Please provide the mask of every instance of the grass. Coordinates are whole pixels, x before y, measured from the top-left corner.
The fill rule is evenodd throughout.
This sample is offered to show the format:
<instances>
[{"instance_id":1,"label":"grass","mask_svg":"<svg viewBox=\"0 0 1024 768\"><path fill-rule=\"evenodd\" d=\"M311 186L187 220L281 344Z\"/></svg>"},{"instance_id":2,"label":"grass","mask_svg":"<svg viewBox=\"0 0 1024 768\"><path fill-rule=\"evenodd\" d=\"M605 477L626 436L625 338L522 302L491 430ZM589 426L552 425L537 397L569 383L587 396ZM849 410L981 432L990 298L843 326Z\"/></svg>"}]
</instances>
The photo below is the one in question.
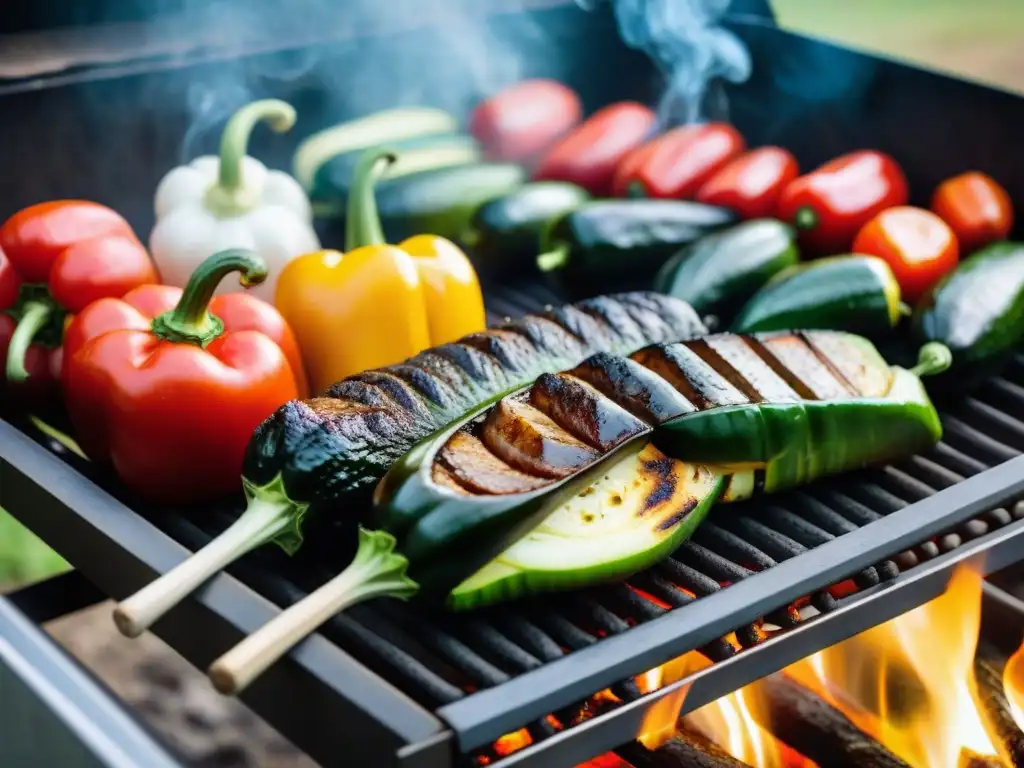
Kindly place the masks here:
<instances>
[{"instance_id":1,"label":"grass","mask_svg":"<svg viewBox=\"0 0 1024 768\"><path fill-rule=\"evenodd\" d=\"M859 49L872 51L1018 91L1024 91L1024 44L1024 2L1018 0L817 0L771 0L780 25L806 34L834 40Z\"/></svg>"}]
</instances>

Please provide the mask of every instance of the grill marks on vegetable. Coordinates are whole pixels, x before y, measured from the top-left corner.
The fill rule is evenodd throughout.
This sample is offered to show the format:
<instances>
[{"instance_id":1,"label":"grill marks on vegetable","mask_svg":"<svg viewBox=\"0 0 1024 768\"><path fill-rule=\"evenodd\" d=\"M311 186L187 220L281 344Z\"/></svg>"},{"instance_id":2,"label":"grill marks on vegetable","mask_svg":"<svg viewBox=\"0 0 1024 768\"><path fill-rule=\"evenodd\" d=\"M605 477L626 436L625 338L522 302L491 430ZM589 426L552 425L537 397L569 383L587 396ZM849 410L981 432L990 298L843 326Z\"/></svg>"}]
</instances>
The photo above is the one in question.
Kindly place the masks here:
<instances>
[{"instance_id":1,"label":"grill marks on vegetable","mask_svg":"<svg viewBox=\"0 0 1024 768\"><path fill-rule=\"evenodd\" d=\"M646 344L692 337L706 331L689 305L672 298L651 293L637 292L596 298L526 317L421 353L400 364L361 373L333 385L318 398L287 403L261 425L249 443L243 475L257 487L281 475L290 497L297 501L329 502L351 493L368 491L393 463L423 437L461 417L467 411L531 381L543 372L570 367L599 349L624 355ZM440 476L447 485L456 482L481 489L531 487L535 480L513 470L496 456L486 477L474 476L479 469L453 455ZM582 450L579 455L591 457L594 452Z\"/></svg>"},{"instance_id":2,"label":"grill marks on vegetable","mask_svg":"<svg viewBox=\"0 0 1024 768\"><path fill-rule=\"evenodd\" d=\"M829 332L788 332L751 336L719 334L683 342L646 347L627 358L604 353L595 354L567 373L541 375L530 389L504 398L482 417L466 425L439 451L438 460L468 492L499 494L535 489L544 483L569 476L627 440L669 420L690 413L734 405L884 395L891 384L887 374L874 365L856 338ZM638 513L641 517L673 496L682 465L651 447L640 469L651 489ZM673 510L658 526L664 531L686 516L697 502L694 498L691 507Z\"/></svg>"}]
</instances>

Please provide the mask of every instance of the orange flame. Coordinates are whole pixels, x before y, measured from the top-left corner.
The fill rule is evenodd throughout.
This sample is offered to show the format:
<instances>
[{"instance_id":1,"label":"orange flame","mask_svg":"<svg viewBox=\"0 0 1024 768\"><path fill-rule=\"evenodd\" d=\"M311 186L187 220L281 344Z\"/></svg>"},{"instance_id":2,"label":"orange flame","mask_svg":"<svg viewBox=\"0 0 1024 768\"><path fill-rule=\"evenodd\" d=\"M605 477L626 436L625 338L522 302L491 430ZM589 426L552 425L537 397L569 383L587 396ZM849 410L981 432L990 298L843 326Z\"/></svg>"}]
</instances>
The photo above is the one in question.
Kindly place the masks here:
<instances>
[{"instance_id":1,"label":"orange flame","mask_svg":"<svg viewBox=\"0 0 1024 768\"><path fill-rule=\"evenodd\" d=\"M1024 729L1024 642L1021 647L1010 657L1004 669L1003 680L1004 692L1007 698L1011 714L1018 728Z\"/></svg>"}]
</instances>

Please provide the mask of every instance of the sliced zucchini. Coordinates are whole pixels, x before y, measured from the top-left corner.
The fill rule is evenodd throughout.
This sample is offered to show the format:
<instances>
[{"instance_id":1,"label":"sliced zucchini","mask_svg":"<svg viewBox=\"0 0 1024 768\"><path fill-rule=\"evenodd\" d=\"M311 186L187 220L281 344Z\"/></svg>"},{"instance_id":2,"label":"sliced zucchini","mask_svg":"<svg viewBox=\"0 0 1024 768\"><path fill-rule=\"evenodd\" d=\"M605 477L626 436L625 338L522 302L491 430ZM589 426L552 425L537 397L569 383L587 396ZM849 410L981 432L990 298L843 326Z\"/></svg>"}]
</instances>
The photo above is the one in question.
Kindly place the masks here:
<instances>
[{"instance_id":1,"label":"sliced zucchini","mask_svg":"<svg viewBox=\"0 0 1024 768\"><path fill-rule=\"evenodd\" d=\"M554 511L545 521L452 591L447 602L453 610L465 610L537 592L569 589L597 581L622 579L649 566L671 553L698 527L728 484L728 477L702 466L685 464L668 458L650 443L640 451L612 465L600 479Z\"/></svg>"}]
</instances>

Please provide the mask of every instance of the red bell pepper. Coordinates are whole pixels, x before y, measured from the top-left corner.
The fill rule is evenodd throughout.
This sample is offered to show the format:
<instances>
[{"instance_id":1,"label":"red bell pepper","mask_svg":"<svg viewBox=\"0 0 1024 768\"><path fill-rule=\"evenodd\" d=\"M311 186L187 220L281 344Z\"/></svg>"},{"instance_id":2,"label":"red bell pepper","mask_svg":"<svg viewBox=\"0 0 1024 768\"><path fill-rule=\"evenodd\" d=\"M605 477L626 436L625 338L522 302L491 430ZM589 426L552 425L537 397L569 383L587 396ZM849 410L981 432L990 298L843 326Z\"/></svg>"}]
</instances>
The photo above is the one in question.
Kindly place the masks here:
<instances>
[{"instance_id":1,"label":"red bell pepper","mask_svg":"<svg viewBox=\"0 0 1024 768\"><path fill-rule=\"evenodd\" d=\"M858 231L880 211L908 203L908 185L904 173L894 159L884 153L865 150L843 155L792 181L783 191L778 203L778 217L797 228L801 244L805 250L820 255L830 255L848 252Z\"/></svg>"},{"instance_id":2,"label":"red bell pepper","mask_svg":"<svg viewBox=\"0 0 1024 768\"><path fill-rule=\"evenodd\" d=\"M798 175L798 163L791 153L780 147L768 146L752 150L737 157L727 163L701 186L695 197L698 202L725 207L735 211L743 219L770 217L774 216L781 191Z\"/></svg>"},{"instance_id":3,"label":"red bell pepper","mask_svg":"<svg viewBox=\"0 0 1024 768\"><path fill-rule=\"evenodd\" d=\"M147 253L127 222L119 214L104 206L87 201L65 200L36 204L18 212L0 227L0 358L6 362L6 385L33 409L51 404L57 395L62 359L62 340L68 317L98 298L121 296L135 286L158 281L157 273Z\"/></svg>"},{"instance_id":4,"label":"red bell pepper","mask_svg":"<svg viewBox=\"0 0 1024 768\"><path fill-rule=\"evenodd\" d=\"M573 182L599 197L608 194L616 169L624 157L634 148L641 145L655 127L656 117L652 110L636 102L620 102L601 109L561 139L543 156L534 174L537 180L559 180Z\"/></svg>"},{"instance_id":5,"label":"red bell pepper","mask_svg":"<svg viewBox=\"0 0 1024 768\"><path fill-rule=\"evenodd\" d=\"M736 129L726 123L707 123L676 128L650 141L648 145L629 156L616 172L613 182L612 193L617 196L625 196L639 193L652 198L691 199L704 183L730 160L744 151L746 142Z\"/></svg>"},{"instance_id":6,"label":"red bell pepper","mask_svg":"<svg viewBox=\"0 0 1024 768\"><path fill-rule=\"evenodd\" d=\"M1007 190L989 176L980 172L968 172L943 181L936 189L931 204L931 210L943 219L956 234L962 255L967 255L992 242L1007 238L1013 227L1014 219L1013 205Z\"/></svg>"},{"instance_id":7,"label":"red bell pepper","mask_svg":"<svg viewBox=\"0 0 1024 768\"><path fill-rule=\"evenodd\" d=\"M63 381L67 406L80 446L95 462L111 464L128 488L145 499L165 503L192 503L216 498L237 489L245 449L254 429L282 403L303 396L305 385L298 350L292 333L273 307L242 293L212 296L223 277L238 270L246 288L264 281L267 268L254 252L236 248L213 255L197 269L184 290L161 286L147 286L131 292L122 299L107 299L94 303L75 318L68 329Z\"/></svg>"},{"instance_id":8,"label":"red bell pepper","mask_svg":"<svg viewBox=\"0 0 1024 768\"><path fill-rule=\"evenodd\" d=\"M470 132L482 145L488 158L493 160L526 162L535 158L579 123L582 113L580 98L570 88L554 80L538 79L522 81L481 102L474 110L470 120Z\"/></svg>"}]
</instances>

